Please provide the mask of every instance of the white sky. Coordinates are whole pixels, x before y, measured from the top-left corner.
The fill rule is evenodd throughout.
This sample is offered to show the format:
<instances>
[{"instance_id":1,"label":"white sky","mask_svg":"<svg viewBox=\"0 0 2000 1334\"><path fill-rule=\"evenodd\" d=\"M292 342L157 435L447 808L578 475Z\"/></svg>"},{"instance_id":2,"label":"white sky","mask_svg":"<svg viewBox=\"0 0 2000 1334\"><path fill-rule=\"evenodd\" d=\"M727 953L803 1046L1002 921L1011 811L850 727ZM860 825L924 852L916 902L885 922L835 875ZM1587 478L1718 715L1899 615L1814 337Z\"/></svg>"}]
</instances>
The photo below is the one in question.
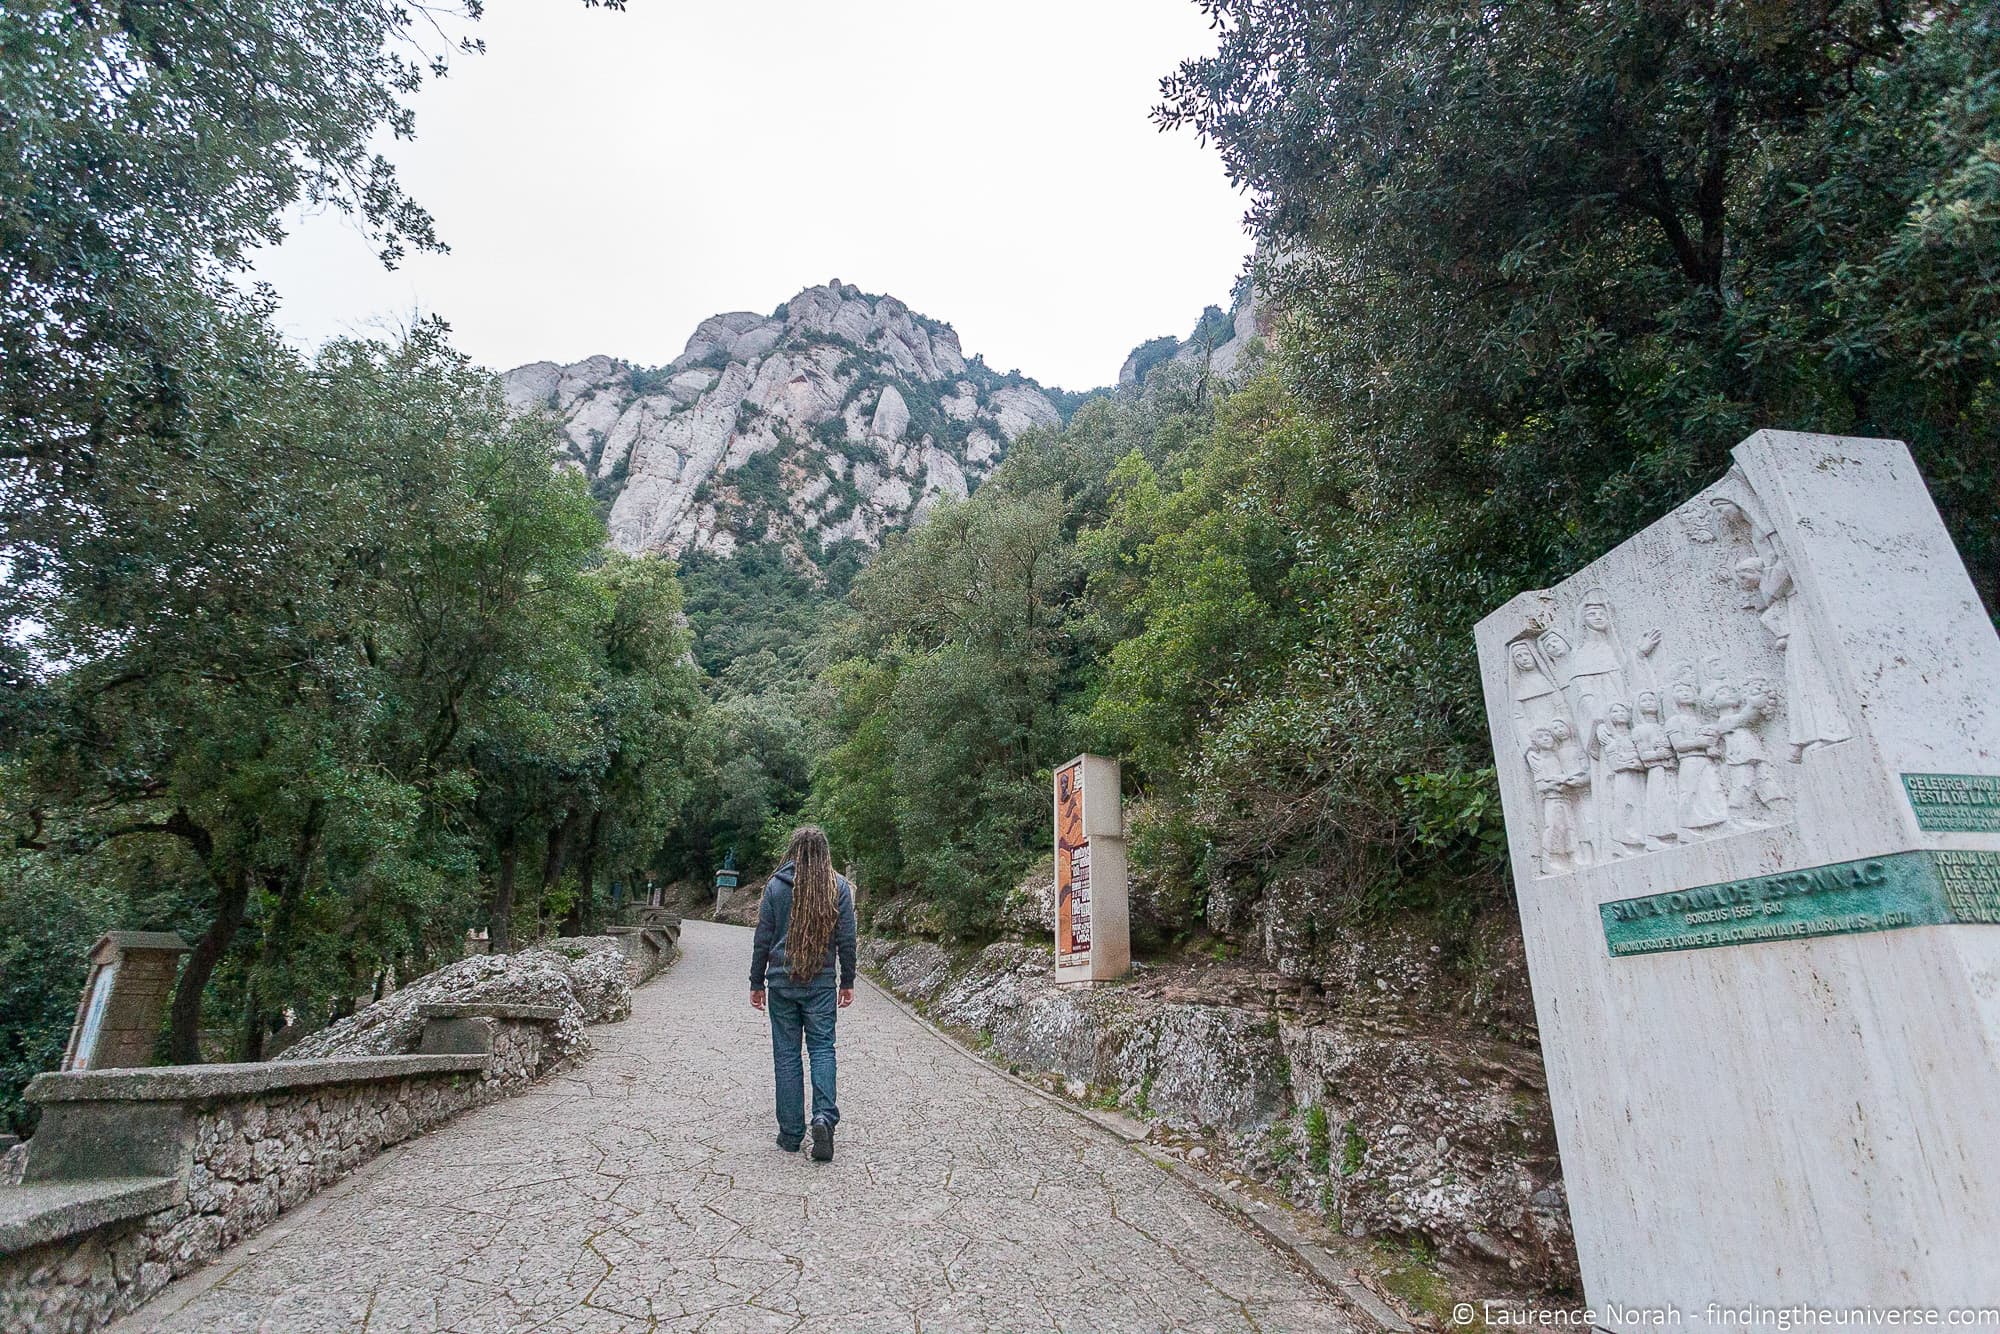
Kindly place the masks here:
<instances>
[{"instance_id":1,"label":"white sky","mask_svg":"<svg viewBox=\"0 0 2000 1334\"><path fill-rule=\"evenodd\" d=\"M1205 304L1224 304L1250 244L1218 158L1187 133L1161 134L1148 119L1160 76L1214 43L1192 0L633 0L624 14L585 9L571 0L489 0L483 56L456 56L450 76L419 95L417 140L388 147L409 191L434 214L452 254L414 257L388 274L354 224L337 215L306 216L256 270L282 295L281 325L301 342L403 326L415 311L444 316L462 349L496 370L541 358L569 362L600 351L645 365L671 361L701 318L729 309L768 312L801 288L835 278L896 297L957 329L967 353L1073 390L1110 383L1130 348L1160 333L1187 334Z\"/></svg>"}]
</instances>

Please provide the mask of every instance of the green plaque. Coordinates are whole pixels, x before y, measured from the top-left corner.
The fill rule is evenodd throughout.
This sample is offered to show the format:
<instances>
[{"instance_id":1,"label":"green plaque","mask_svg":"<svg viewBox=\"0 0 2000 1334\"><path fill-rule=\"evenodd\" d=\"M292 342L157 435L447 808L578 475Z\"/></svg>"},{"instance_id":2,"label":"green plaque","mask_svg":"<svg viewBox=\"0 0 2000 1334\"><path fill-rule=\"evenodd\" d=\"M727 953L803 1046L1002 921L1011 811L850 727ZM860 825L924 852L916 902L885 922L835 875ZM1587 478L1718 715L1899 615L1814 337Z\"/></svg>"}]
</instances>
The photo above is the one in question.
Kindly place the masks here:
<instances>
[{"instance_id":1,"label":"green plaque","mask_svg":"<svg viewBox=\"0 0 2000 1334\"><path fill-rule=\"evenodd\" d=\"M2000 775L1930 774L1902 774L1902 780L1921 829L1928 832L2000 832Z\"/></svg>"},{"instance_id":2,"label":"green plaque","mask_svg":"<svg viewBox=\"0 0 2000 1334\"><path fill-rule=\"evenodd\" d=\"M1912 851L1601 904L1600 912L1610 953L1613 957L1955 923L2000 924L2000 853L1984 851Z\"/></svg>"}]
</instances>

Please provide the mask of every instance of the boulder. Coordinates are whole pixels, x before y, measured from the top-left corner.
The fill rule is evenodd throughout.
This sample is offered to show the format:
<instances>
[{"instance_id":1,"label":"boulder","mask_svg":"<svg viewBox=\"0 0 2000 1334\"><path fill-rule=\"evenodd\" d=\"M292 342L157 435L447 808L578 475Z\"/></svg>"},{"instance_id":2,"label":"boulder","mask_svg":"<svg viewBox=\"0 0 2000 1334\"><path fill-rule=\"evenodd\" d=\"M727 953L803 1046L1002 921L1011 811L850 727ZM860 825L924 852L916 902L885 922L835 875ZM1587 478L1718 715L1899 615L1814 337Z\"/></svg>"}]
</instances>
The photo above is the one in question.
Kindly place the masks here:
<instances>
[{"instance_id":1,"label":"boulder","mask_svg":"<svg viewBox=\"0 0 2000 1334\"><path fill-rule=\"evenodd\" d=\"M910 422L910 415L905 401L894 385L884 385L871 422L870 433L879 438L891 441L900 441Z\"/></svg>"},{"instance_id":2,"label":"boulder","mask_svg":"<svg viewBox=\"0 0 2000 1334\"><path fill-rule=\"evenodd\" d=\"M1061 415L1053 403L1037 390L1023 386L1008 386L993 392L987 405L996 421L1002 436L1009 445L1023 432L1034 427L1057 428L1061 423Z\"/></svg>"}]
</instances>

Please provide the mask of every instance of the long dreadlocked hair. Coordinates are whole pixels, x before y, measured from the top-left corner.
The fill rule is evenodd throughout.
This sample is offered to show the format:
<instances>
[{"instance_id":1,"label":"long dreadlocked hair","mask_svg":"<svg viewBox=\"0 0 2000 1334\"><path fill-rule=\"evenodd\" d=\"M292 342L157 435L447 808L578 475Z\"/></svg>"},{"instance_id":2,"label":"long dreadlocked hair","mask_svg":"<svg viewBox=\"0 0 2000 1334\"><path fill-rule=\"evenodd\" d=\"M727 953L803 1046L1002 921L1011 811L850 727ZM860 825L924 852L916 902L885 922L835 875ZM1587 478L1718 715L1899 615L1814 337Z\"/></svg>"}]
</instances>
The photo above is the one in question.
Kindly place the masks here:
<instances>
[{"instance_id":1,"label":"long dreadlocked hair","mask_svg":"<svg viewBox=\"0 0 2000 1334\"><path fill-rule=\"evenodd\" d=\"M787 968L790 981L801 983L811 981L827 963L838 913L838 898L828 839L822 829L814 824L799 827L792 836L786 857L794 867L793 893L787 944Z\"/></svg>"}]
</instances>

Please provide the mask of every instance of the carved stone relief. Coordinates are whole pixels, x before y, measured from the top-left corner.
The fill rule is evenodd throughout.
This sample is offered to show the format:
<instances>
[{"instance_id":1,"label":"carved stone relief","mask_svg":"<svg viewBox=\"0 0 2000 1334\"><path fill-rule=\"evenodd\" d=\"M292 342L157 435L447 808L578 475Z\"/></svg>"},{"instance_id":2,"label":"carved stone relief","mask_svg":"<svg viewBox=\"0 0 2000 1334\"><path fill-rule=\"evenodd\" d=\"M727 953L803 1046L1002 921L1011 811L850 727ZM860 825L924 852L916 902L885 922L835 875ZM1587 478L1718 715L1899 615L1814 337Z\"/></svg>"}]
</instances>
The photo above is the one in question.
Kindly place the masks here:
<instances>
[{"instance_id":1,"label":"carved stone relief","mask_svg":"<svg viewBox=\"0 0 2000 1334\"><path fill-rule=\"evenodd\" d=\"M1681 509L1639 589L1592 587L1577 595L1543 594L1541 612L1509 642L1507 668L1518 763L1525 763L1535 795L1540 872L1549 875L1789 821L1792 817L1784 766L1853 735L1845 710L1811 636L1781 542L1746 479L1736 470Z\"/></svg>"}]
</instances>

